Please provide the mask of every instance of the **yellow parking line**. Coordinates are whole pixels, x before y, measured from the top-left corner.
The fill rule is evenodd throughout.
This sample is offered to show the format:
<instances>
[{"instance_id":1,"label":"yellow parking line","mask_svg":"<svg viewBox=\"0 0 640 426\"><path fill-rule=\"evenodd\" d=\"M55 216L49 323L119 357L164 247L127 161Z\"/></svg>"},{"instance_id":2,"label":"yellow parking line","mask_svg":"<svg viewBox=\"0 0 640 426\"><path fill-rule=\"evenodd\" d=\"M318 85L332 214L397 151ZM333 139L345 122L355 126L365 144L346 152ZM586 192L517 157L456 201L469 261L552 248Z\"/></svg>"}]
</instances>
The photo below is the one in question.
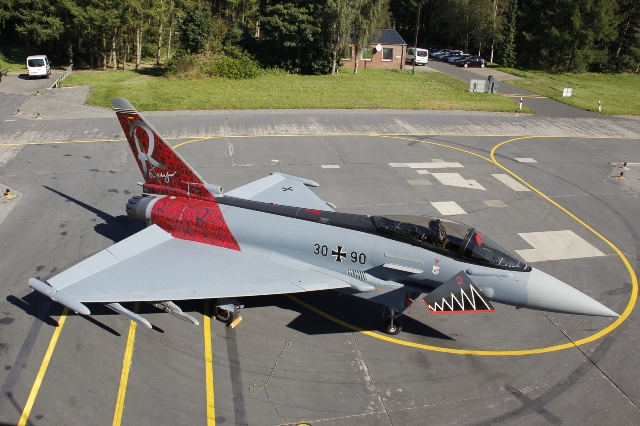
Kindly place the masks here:
<instances>
[{"instance_id":1,"label":"yellow parking line","mask_svg":"<svg viewBox=\"0 0 640 426\"><path fill-rule=\"evenodd\" d=\"M491 154L492 161L499 167L527 186L547 201L579 223L612 248L620 258L625 266L630 276L632 284L632 290L630 299L623 313L611 324L607 327L592 335L574 342L576 346L588 343L598 339L608 334L622 324L630 315L635 305L638 294L638 280L634 270L630 264L626 257L618 247L578 217L527 182L522 178L495 160L495 153L497 149L506 144L526 138L515 138L500 143L493 147Z\"/></svg>"},{"instance_id":2,"label":"yellow parking line","mask_svg":"<svg viewBox=\"0 0 640 426\"><path fill-rule=\"evenodd\" d=\"M67 317L68 311L69 309L65 307L58 322L58 326L55 330L51 339L43 360L40 367L19 421L17 426L24 426L27 424L29 416L43 380L47 369L61 332Z\"/></svg>"},{"instance_id":3,"label":"yellow parking line","mask_svg":"<svg viewBox=\"0 0 640 426\"><path fill-rule=\"evenodd\" d=\"M126 347L123 362L121 376L112 425L117 426L121 424L128 381L128 378L131 365L132 354L134 345L137 323L134 321L130 321L130 325ZM134 303L134 312L138 313L139 306L139 302Z\"/></svg>"},{"instance_id":4,"label":"yellow parking line","mask_svg":"<svg viewBox=\"0 0 640 426\"><path fill-rule=\"evenodd\" d=\"M203 321L204 335L205 367L205 378L207 405L207 426L216 426L215 412L214 389L214 376L211 337L209 305L209 300L204 300L204 317Z\"/></svg>"}]
</instances>

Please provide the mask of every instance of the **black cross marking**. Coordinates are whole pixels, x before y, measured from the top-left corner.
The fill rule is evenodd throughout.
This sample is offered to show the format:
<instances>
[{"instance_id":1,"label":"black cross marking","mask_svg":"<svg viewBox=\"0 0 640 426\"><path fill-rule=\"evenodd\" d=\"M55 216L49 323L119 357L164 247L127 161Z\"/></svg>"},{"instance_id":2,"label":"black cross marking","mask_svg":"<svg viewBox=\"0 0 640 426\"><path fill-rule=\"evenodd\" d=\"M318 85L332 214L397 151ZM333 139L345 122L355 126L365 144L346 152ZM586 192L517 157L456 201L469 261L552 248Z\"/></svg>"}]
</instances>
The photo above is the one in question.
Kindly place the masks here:
<instances>
[{"instance_id":1,"label":"black cross marking","mask_svg":"<svg viewBox=\"0 0 640 426\"><path fill-rule=\"evenodd\" d=\"M293 188L291 187L284 187L283 186L282 191L293 191Z\"/></svg>"},{"instance_id":2,"label":"black cross marking","mask_svg":"<svg viewBox=\"0 0 640 426\"><path fill-rule=\"evenodd\" d=\"M332 251L332 256L333 256L337 257L334 259L338 262L341 262L343 258L346 258L346 252L343 252L343 247L339 246L337 246L335 250L334 248Z\"/></svg>"}]
</instances>

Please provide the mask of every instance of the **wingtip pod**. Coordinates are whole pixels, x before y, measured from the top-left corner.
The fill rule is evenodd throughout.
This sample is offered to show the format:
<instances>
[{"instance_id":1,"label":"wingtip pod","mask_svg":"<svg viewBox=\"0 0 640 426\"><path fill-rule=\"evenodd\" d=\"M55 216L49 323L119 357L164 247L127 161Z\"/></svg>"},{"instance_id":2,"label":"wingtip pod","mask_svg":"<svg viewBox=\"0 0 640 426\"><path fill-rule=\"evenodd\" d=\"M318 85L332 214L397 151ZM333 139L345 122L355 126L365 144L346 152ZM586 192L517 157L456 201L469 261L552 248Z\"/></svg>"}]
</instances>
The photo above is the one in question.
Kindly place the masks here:
<instances>
[{"instance_id":1,"label":"wingtip pod","mask_svg":"<svg viewBox=\"0 0 640 426\"><path fill-rule=\"evenodd\" d=\"M73 311L83 315L90 315L91 313L87 307L81 303L64 294L43 282L35 278L31 278L29 281L28 286L53 300L65 306Z\"/></svg>"},{"instance_id":2,"label":"wingtip pod","mask_svg":"<svg viewBox=\"0 0 640 426\"><path fill-rule=\"evenodd\" d=\"M565 283L537 269L533 268L527 283L527 308L546 311L579 315L584 315L610 317L619 317L619 315L599 302Z\"/></svg>"}]
</instances>

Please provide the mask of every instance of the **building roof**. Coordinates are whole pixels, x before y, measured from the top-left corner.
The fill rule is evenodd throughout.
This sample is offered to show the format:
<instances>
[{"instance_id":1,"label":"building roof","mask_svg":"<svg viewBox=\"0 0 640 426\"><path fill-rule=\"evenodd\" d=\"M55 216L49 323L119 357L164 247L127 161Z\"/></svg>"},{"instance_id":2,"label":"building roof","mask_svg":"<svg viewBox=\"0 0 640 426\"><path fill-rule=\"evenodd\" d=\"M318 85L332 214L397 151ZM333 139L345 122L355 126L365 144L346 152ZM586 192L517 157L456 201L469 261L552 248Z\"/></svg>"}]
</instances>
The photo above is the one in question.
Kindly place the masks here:
<instances>
[{"instance_id":1,"label":"building roof","mask_svg":"<svg viewBox=\"0 0 640 426\"><path fill-rule=\"evenodd\" d=\"M381 29L380 32L381 32L379 36L375 42L372 42L372 44L382 44L387 45L391 44L400 45L408 45L395 29ZM351 43L354 43L353 38L351 38Z\"/></svg>"},{"instance_id":2,"label":"building roof","mask_svg":"<svg viewBox=\"0 0 640 426\"><path fill-rule=\"evenodd\" d=\"M397 31L394 29L382 29L380 35L376 41L376 43L383 44L392 44L405 45L407 44Z\"/></svg>"}]
</instances>

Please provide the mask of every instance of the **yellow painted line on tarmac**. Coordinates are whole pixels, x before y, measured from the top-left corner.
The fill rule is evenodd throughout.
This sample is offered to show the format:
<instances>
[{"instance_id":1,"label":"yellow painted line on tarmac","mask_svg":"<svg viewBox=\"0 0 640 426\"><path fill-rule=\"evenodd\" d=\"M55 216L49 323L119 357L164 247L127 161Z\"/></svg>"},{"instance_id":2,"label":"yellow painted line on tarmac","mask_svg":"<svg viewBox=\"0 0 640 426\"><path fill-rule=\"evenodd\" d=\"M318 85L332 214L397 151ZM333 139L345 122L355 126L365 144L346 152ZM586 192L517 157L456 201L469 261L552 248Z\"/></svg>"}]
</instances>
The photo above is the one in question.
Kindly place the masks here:
<instances>
[{"instance_id":1,"label":"yellow painted line on tarmac","mask_svg":"<svg viewBox=\"0 0 640 426\"><path fill-rule=\"evenodd\" d=\"M123 412L130 369L137 325L137 322L130 320L130 326L125 351L122 367L121 376L115 408L112 426L119 426L121 423ZM139 308L139 302L135 302L134 307L134 312L137 313Z\"/></svg>"},{"instance_id":2,"label":"yellow painted line on tarmac","mask_svg":"<svg viewBox=\"0 0 640 426\"><path fill-rule=\"evenodd\" d=\"M207 426L216 426L215 411L214 388L214 379L213 360L211 340L210 315L209 310L209 300L204 300L204 316L203 320L204 336L205 366L205 380L207 404Z\"/></svg>"},{"instance_id":3,"label":"yellow painted line on tarmac","mask_svg":"<svg viewBox=\"0 0 640 426\"><path fill-rule=\"evenodd\" d=\"M520 140L536 138L544 139L553 138L549 136L522 136L498 143L491 150L491 159L470 151L436 142L413 139L418 142L445 147L470 154L484 159L494 164L507 172L537 193L544 199L560 209L610 246L618 255L626 267L632 282L632 290L631 295L623 314L607 327L591 335L576 341L558 345L530 349L516 350L475 350L459 349L435 346L406 341L378 333L362 329L332 316L290 295L285 296L312 311L326 318L347 328L377 339L404 346L437 352L466 355L487 356L517 356L539 354L558 351L586 344L601 338L610 333L621 325L630 315L635 305L638 294L638 279L632 267L620 249L590 226L536 188L498 162L495 158L495 151L505 144ZM397 137L402 140L410 140L410 138ZM590 137L595 140L606 137ZM624 138L628 139L639 139L637 138Z\"/></svg>"},{"instance_id":4,"label":"yellow painted line on tarmac","mask_svg":"<svg viewBox=\"0 0 640 426\"><path fill-rule=\"evenodd\" d=\"M456 147L444 144L437 142L418 140L411 137L386 136L385 136L380 136L383 137L411 141L415 142L426 143L430 145L440 146L443 147L461 152L478 157L486 161L492 162L489 158L477 153L471 151Z\"/></svg>"},{"instance_id":5,"label":"yellow painted line on tarmac","mask_svg":"<svg viewBox=\"0 0 640 426\"><path fill-rule=\"evenodd\" d=\"M57 343L61 332L66 320L69 309L65 307L58 322L58 326L54 332L37 375L18 423L18 426L25 426L27 423L32 409L42 383L47 369Z\"/></svg>"},{"instance_id":6,"label":"yellow painted line on tarmac","mask_svg":"<svg viewBox=\"0 0 640 426\"><path fill-rule=\"evenodd\" d=\"M623 312L612 324L600 331L594 334L575 342L576 347L596 340L608 334L617 328L628 318L635 306L638 294L638 280L634 270L625 256L619 248L593 228L571 212L530 184L522 178L498 162L495 158L495 152L502 146L518 140L527 139L521 137L508 140L500 143L493 147L491 151L491 157L494 164L501 168L535 192L547 201L562 211L570 217L579 223L612 248L623 262L630 276L632 284L632 290L629 302Z\"/></svg>"}]
</instances>

